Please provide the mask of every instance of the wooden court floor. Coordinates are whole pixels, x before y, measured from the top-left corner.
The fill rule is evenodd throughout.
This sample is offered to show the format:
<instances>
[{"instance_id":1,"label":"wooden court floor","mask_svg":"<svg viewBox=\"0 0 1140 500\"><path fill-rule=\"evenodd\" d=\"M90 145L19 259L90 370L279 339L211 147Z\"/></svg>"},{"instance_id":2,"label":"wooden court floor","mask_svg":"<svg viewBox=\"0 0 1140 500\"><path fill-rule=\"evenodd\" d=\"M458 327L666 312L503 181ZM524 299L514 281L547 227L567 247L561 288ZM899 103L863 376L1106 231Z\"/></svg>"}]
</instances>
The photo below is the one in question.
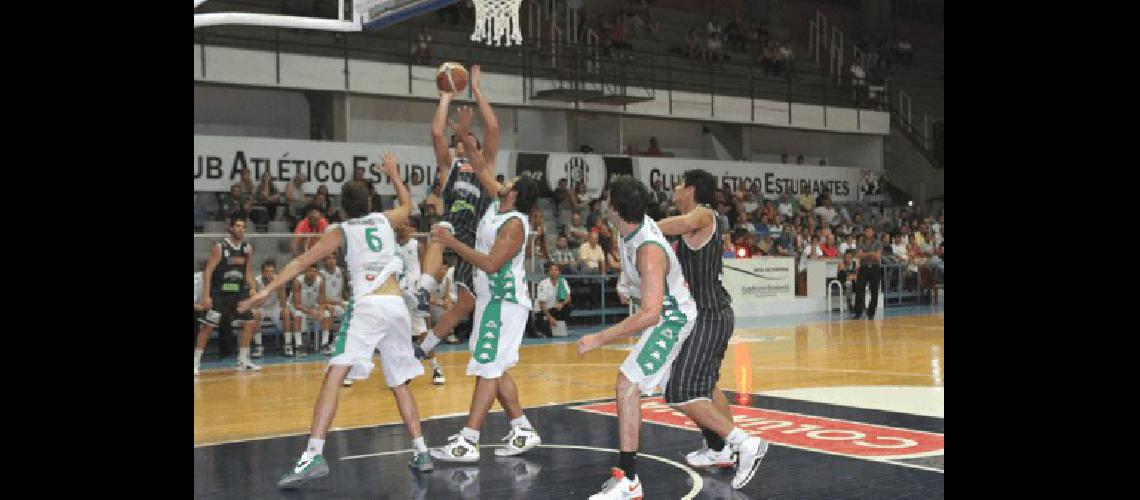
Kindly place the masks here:
<instances>
[{"instance_id":1,"label":"wooden court floor","mask_svg":"<svg viewBox=\"0 0 1140 500\"><path fill-rule=\"evenodd\" d=\"M827 322L757 328L737 328L722 365L720 384L724 389L748 393L797 388L844 386L902 386L941 387L944 379L944 314ZM325 366L323 362L269 365L257 373L241 373L225 370L203 372L194 382L194 421L195 445L307 432ZM574 342L521 347L519 365L511 370L524 407L612 397L617 368L628 352L620 346L609 346L579 357ZM422 418L467 413L474 380L464 375L469 353L460 351L439 354L448 384L436 387L430 383L430 371L411 382ZM383 376L378 365L368 380L343 389L333 428L349 428L401 422L391 393L383 383Z\"/></svg>"}]
</instances>

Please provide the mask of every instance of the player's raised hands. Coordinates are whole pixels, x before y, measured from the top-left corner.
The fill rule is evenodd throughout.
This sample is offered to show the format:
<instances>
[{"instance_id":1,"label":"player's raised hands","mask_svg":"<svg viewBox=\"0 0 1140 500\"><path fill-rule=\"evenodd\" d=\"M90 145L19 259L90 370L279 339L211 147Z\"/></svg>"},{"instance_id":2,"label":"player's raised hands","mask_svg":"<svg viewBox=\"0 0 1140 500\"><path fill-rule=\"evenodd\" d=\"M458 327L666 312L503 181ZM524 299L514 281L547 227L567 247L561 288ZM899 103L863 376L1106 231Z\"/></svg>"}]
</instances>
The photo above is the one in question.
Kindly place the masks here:
<instances>
[{"instance_id":1,"label":"player's raised hands","mask_svg":"<svg viewBox=\"0 0 1140 500\"><path fill-rule=\"evenodd\" d=\"M477 91L481 88L479 86L481 70L480 69L480 65L476 64L471 65L471 70L470 74L471 78L470 82L473 91Z\"/></svg>"},{"instance_id":2,"label":"player's raised hands","mask_svg":"<svg viewBox=\"0 0 1140 500\"><path fill-rule=\"evenodd\" d=\"M385 149L382 153L382 168L385 174L386 174L391 178L396 178L398 174L397 169L397 162L398 158L389 150Z\"/></svg>"},{"instance_id":3,"label":"player's raised hands","mask_svg":"<svg viewBox=\"0 0 1140 500\"><path fill-rule=\"evenodd\" d=\"M457 106L457 112L458 122L448 119L448 123L454 132L461 137L469 133L471 124L474 114L472 108L469 106Z\"/></svg>"}]
</instances>

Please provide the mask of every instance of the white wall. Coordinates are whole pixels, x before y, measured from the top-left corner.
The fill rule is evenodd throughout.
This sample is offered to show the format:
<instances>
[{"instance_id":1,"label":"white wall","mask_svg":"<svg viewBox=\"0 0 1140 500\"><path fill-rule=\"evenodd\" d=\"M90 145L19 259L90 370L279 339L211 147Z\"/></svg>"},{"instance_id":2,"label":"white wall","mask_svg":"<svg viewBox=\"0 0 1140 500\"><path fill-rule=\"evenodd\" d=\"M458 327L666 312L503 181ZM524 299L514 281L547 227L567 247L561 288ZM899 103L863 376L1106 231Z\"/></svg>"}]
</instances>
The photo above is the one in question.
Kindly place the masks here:
<instances>
[{"instance_id":1,"label":"white wall","mask_svg":"<svg viewBox=\"0 0 1140 500\"><path fill-rule=\"evenodd\" d=\"M302 91L220 86L194 84L194 133L206 135L239 136L299 139L310 139L310 114L309 105Z\"/></svg>"},{"instance_id":2,"label":"white wall","mask_svg":"<svg viewBox=\"0 0 1140 500\"><path fill-rule=\"evenodd\" d=\"M280 82L278 82L276 59L272 52L195 45L195 80L244 85L277 86L323 90L350 91L356 93L434 99L439 95L434 85L435 67L411 66L412 86L408 85L409 67L403 64L356 60L348 61L349 83L345 88L344 59L282 53L280 60ZM889 133L889 117L887 113L827 107L826 115L821 106L792 103L790 122L787 102L758 100L753 103L747 98L719 96L712 100L707 94L673 91L673 111L669 112L669 91L656 88L653 100L628 105L626 111L619 105L581 103L579 109L631 116L660 116L731 123L748 123L791 128L838 131L883 135ZM567 110L576 108L573 103L534 100L522 93L522 76L485 72L482 77L484 91L493 104ZM548 80L534 79L534 92L554 87ZM198 58L205 52L205 74ZM755 121L751 108L755 108Z\"/></svg>"},{"instance_id":3,"label":"white wall","mask_svg":"<svg viewBox=\"0 0 1140 500\"><path fill-rule=\"evenodd\" d=\"M410 145L430 146L430 126L438 104L434 101L397 99L352 95L348 98L348 142L386 142ZM494 110L500 126L500 150L564 151L566 147L566 119L563 111L524 109L495 105ZM482 121L477 116L472 130L482 139L483 135ZM445 135L450 136L450 129L445 129Z\"/></svg>"},{"instance_id":4,"label":"white wall","mask_svg":"<svg viewBox=\"0 0 1140 500\"><path fill-rule=\"evenodd\" d=\"M879 169L883 168L883 136L863 134L826 133L822 132L769 127L748 127L751 159L755 161L772 161L779 162L781 153L788 153L790 162L794 162L798 154L805 154L805 164L817 165L820 158L826 158L829 165L849 165Z\"/></svg>"}]
</instances>

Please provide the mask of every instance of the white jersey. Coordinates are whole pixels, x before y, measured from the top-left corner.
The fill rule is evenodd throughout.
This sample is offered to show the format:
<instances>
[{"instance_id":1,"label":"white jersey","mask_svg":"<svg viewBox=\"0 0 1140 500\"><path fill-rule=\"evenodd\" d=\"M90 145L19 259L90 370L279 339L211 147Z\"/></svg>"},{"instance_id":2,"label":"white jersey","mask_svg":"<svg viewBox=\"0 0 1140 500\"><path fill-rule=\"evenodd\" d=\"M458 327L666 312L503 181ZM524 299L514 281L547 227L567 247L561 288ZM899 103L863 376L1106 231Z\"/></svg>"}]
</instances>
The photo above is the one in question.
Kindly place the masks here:
<instances>
[{"instance_id":1,"label":"white jersey","mask_svg":"<svg viewBox=\"0 0 1140 500\"><path fill-rule=\"evenodd\" d=\"M333 272L328 271L322 266L319 270L320 275L325 284L325 298L328 299L342 300L345 282L344 271L340 268L335 266Z\"/></svg>"},{"instance_id":2,"label":"white jersey","mask_svg":"<svg viewBox=\"0 0 1140 500\"><path fill-rule=\"evenodd\" d=\"M501 300L516 303L528 309L531 307L531 300L527 291L526 276L524 268L525 253L522 244L517 253L499 271L489 274L477 267L474 279L475 293L478 302ZM484 254L489 254L498 236L499 229L511 219L517 219L522 222L524 231L524 243L530 232L528 217L515 210L499 213L500 200L496 200L487 209L477 228L475 251Z\"/></svg>"},{"instance_id":3,"label":"white jersey","mask_svg":"<svg viewBox=\"0 0 1140 500\"><path fill-rule=\"evenodd\" d=\"M204 273L200 271L194 273L194 302L198 303L202 300L204 280Z\"/></svg>"},{"instance_id":4,"label":"white jersey","mask_svg":"<svg viewBox=\"0 0 1140 500\"><path fill-rule=\"evenodd\" d=\"M276 309L281 307L278 291L276 289L274 292L270 293L268 297L260 307L263 309ZM254 278L257 284L258 290L263 290L269 281L265 279L263 275L259 275Z\"/></svg>"},{"instance_id":5,"label":"white jersey","mask_svg":"<svg viewBox=\"0 0 1140 500\"><path fill-rule=\"evenodd\" d=\"M397 251L398 247L392 227L384 214L378 212L362 217L348 220L336 226L342 230L345 242L347 267L353 299L368 295L385 282L390 275L398 273L403 265Z\"/></svg>"},{"instance_id":6,"label":"white jersey","mask_svg":"<svg viewBox=\"0 0 1140 500\"><path fill-rule=\"evenodd\" d=\"M629 284L631 295L640 297L641 279L635 260L638 249L645 244L657 244L665 251L668 261L668 267L665 279L664 301L661 313L662 317L670 321L686 322L695 320L697 313L696 304L691 296L679 262L670 244L665 238L654 221L646 215L641 225L631 234L624 238L619 246L623 273Z\"/></svg>"},{"instance_id":7,"label":"white jersey","mask_svg":"<svg viewBox=\"0 0 1140 500\"><path fill-rule=\"evenodd\" d=\"M322 279L319 275L310 283L307 283L304 274L295 278L295 281L300 284L300 291L301 295L300 299L302 307L309 308L314 307L320 303L320 291Z\"/></svg>"},{"instance_id":8,"label":"white jersey","mask_svg":"<svg viewBox=\"0 0 1140 500\"><path fill-rule=\"evenodd\" d=\"M403 266L400 275L400 285L402 289L409 291L417 289L421 273L421 269L418 250L419 242L415 237L409 237L408 241L404 244L398 246L398 251L403 262Z\"/></svg>"}]
</instances>

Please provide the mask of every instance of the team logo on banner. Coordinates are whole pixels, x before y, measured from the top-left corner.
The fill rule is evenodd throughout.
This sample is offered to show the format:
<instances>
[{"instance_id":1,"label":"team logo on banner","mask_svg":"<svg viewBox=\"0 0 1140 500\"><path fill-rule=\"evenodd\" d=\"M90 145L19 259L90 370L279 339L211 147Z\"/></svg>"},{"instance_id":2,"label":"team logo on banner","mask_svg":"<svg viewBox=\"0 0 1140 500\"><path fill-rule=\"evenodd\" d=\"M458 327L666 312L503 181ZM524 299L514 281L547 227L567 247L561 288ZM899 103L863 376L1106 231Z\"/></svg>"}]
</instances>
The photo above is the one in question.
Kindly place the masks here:
<instances>
[{"instance_id":1,"label":"team logo on banner","mask_svg":"<svg viewBox=\"0 0 1140 500\"><path fill-rule=\"evenodd\" d=\"M547 179L552 188L556 188L560 180L564 178L568 180L569 189L574 189L579 185L585 185L585 197L592 198L598 198L606 187L607 171L602 155L566 154L549 154L547 162Z\"/></svg>"}]
</instances>

